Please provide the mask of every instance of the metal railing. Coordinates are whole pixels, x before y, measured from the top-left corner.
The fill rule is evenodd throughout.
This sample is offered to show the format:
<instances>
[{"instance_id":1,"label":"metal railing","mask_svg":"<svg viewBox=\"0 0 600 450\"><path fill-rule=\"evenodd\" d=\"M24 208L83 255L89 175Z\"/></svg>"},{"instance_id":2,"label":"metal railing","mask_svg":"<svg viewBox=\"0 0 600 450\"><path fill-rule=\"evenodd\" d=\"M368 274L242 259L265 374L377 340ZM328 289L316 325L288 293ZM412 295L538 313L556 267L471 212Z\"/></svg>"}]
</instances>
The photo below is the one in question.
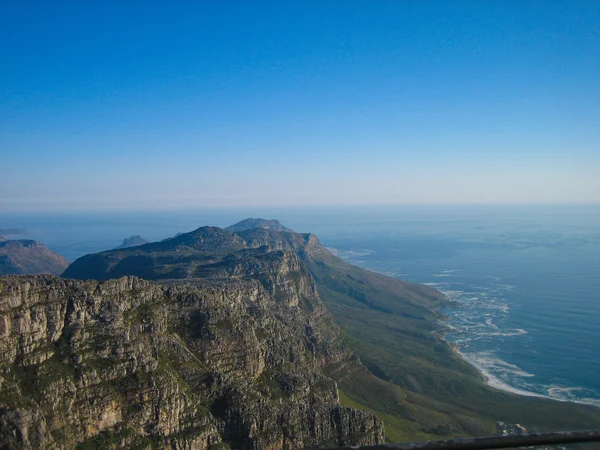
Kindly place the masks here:
<instances>
[{"instance_id":1,"label":"metal railing","mask_svg":"<svg viewBox=\"0 0 600 450\"><path fill-rule=\"evenodd\" d=\"M558 445L582 443L596 442L600 442L600 430L592 430L588 431L562 432L540 434L514 435L491 437L454 439L450 440L384 444L369 446L341 447L342 450L477 450L507 448L528 447L546 445ZM340 450L339 448L327 450Z\"/></svg>"}]
</instances>

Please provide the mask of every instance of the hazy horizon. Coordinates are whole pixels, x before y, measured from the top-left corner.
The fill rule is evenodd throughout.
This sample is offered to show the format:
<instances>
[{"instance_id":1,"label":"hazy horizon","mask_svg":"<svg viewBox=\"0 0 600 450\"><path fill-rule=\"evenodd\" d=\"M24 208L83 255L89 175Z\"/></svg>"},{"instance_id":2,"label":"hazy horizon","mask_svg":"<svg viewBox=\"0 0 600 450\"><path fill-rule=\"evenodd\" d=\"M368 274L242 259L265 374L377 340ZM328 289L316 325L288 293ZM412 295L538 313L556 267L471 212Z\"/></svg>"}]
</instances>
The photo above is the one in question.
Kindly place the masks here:
<instances>
[{"instance_id":1,"label":"hazy horizon","mask_svg":"<svg viewBox=\"0 0 600 450\"><path fill-rule=\"evenodd\" d=\"M96 2L73 4L4 4L0 30L0 53L5 63L0 75L0 159L4 170L0 179L0 211L164 210L168 209L391 204L600 204L600 82L600 3L592 1L382 2L327 2L155 4Z\"/></svg>"},{"instance_id":2,"label":"hazy horizon","mask_svg":"<svg viewBox=\"0 0 600 450\"><path fill-rule=\"evenodd\" d=\"M600 203L586 202L554 203L532 202L516 203L399 203L393 204L379 203L359 204L353 203L343 204L261 205L197 206L182 206L175 205L159 207L129 206L119 208L112 205L103 207L96 205L89 208L58 208L54 207L29 209L3 209L0 213L0 220L9 221L10 228L19 227L19 219L25 217L87 217L122 218L146 216L159 216L170 214L187 216L192 215L225 216L230 218L230 222L224 223L216 226L227 226L248 218L285 220L288 214L300 214L308 217L324 213L369 213L397 214L421 212L428 213L439 213L444 211L480 214L488 212L502 214L524 211L529 214L571 211L585 212L587 214L600 214ZM198 226L215 224L199 222Z\"/></svg>"}]
</instances>

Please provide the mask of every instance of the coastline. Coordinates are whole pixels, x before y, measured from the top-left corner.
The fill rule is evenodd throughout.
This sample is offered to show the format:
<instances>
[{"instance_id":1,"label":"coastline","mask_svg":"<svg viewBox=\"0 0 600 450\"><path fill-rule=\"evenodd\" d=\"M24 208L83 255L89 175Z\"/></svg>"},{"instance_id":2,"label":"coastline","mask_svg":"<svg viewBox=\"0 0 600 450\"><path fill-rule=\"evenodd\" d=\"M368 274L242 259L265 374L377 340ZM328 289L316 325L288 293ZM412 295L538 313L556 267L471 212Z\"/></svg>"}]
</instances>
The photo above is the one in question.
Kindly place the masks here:
<instances>
[{"instance_id":1,"label":"coastline","mask_svg":"<svg viewBox=\"0 0 600 450\"><path fill-rule=\"evenodd\" d=\"M543 398L565 402L570 400L560 399L537 393L516 388L501 380L487 370L481 365L476 363L473 359L469 357L458 349L457 346L448 341L447 342L451 345L453 352L463 360L476 369L481 374L484 379L485 384L493 388L510 393L522 396Z\"/></svg>"},{"instance_id":2,"label":"coastline","mask_svg":"<svg viewBox=\"0 0 600 450\"><path fill-rule=\"evenodd\" d=\"M455 354L479 372L487 386L512 394L526 397L541 398L549 400L579 404L600 408L600 399L591 399L588 401L556 397L522 389L512 386L489 371L486 367L479 363L467 353L462 352L457 345L446 338L447 334L458 329L442 320L437 321L445 330L440 334L442 338L450 347ZM436 289L440 292L454 305L459 303L451 299L448 294L437 288ZM570 389L579 389L577 388L569 388L557 387L558 390L567 391ZM441 313L443 318L447 316L445 313Z\"/></svg>"},{"instance_id":3,"label":"coastline","mask_svg":"<svg viewBox=\"0 0 600 450\"><path fill-rule=\"evenodd\" d=\"M454 298L452 293L439 288L440 282L427 282L410 280L400 277L398 273L365 267L365 261L355 261L348 258L348 254L355 255L371 254L372 250L348 251L344 252L328 246L329 250L350 264L402 281L423 285L436 290L445 300L444 304L435 308L439 314L438 323L442 328L435 333L449 345L454 353L478 372L487 386L511 394L525 397L552 400L564 403L566 402L600 408L600 399L595 391L594 396L587 398L567 398L574 397L572 392L589 390L581 387L568 387L556 385L539 386L543 389L547 389L547 394L516 387L498 377L489 369L467 353L460 350L458 345L448 339L447 335L453 332L461 332L459 328L447 322L448 312L462 307L462 303ZM499 358L496 359L502 363L511 366L524 377L533 377L535 374L528 374L518 367ZM527 330L516 329L513 335L527 334ZM565 396L553 396L550 392L561 393ZM452 276L445 271L442 276Z\"/></svg>"}]
</instances>

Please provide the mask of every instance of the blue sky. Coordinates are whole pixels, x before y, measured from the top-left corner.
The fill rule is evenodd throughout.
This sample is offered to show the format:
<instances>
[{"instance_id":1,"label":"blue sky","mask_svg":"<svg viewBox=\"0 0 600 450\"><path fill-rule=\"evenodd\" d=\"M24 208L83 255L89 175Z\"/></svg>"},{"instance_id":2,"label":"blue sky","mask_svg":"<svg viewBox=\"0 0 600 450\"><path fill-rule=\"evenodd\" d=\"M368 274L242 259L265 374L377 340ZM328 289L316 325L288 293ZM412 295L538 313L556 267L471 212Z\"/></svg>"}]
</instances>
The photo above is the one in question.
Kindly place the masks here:
<instances>
[{"instance_id":1,"label":"blue sky","mask_svg":"<svg viewBox=\"0 0 600 450\"><path fill-rule=\"evenodd\" d=\"M0 157L0 210L205 207L340 204L600 202L600 2L596 1L397 1L283 2L72 2L3 2L0 6Z\"/></svg>"}]
</instances>

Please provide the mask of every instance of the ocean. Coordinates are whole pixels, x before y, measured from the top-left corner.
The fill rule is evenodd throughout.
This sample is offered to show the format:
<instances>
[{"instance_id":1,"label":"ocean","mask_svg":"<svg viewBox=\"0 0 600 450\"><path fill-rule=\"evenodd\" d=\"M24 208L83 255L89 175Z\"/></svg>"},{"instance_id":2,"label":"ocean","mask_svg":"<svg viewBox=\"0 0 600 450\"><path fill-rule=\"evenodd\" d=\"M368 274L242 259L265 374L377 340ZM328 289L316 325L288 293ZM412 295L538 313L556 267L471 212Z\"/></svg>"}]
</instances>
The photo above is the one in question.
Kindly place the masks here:
<instances>
[{"instance_id":1,"label":"ocean","mask_svg":"<svg viewBox=\"0 0 600 450\"><path fill-rule=\"evenodd\" d=\"M19 228L22 234L8 238L35 238L71 261L85 254L115 248L124 238L137 234L153 242L207 224L224 227L247 217L277 218L285 225L299 232L312 232L320 238L323 244L339 256L356 265L402 279L434 286L456 302L445 311L445 322L451 330L446 337L464 358L483 372L491 385L517 393L600 405L600 205L555 206L524 205L520 206L434 206L278 208L145 212L63 213L0 213L0 229Z\"/></svg>"}]
</instances>

